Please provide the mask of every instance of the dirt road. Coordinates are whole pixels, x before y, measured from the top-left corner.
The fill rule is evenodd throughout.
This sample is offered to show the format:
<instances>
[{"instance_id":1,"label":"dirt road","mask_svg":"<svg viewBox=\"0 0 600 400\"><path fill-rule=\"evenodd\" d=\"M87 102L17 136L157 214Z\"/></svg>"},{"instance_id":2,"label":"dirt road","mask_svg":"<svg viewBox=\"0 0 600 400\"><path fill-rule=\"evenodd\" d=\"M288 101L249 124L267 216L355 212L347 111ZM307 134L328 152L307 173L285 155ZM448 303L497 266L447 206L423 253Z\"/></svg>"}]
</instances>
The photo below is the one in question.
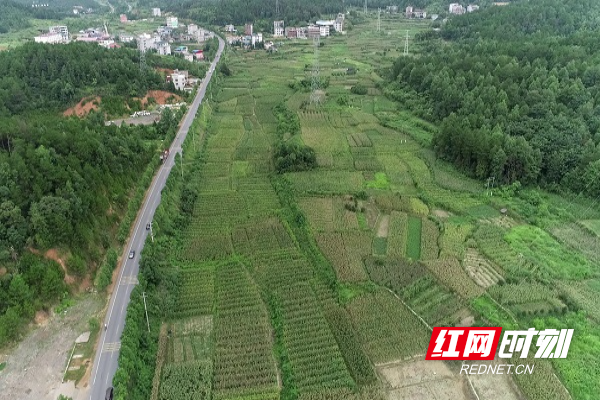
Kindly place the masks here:
<instances>
[{"instance_id":1,"label":"dirt road","mask_svg":"<svg viewBox=\"0 0 600 400\"><path fill-rule=\"evenodd\" d=\"M61 383L62 378L65 367L76 338L83 332L88 330L88 322L91 317L98 316L105 302L104 295L96 294L87 294L76 300L76 304L61 315L55 315L44 321L37 327L32 329L16 347L0 354L0 361L6 361L6 368L0 372L0 400L55 400L60 393L71 397L75 400L82 399L86 383L82 381L81 388L75 388L73 382Z\"/></svg>"}]
</instances>

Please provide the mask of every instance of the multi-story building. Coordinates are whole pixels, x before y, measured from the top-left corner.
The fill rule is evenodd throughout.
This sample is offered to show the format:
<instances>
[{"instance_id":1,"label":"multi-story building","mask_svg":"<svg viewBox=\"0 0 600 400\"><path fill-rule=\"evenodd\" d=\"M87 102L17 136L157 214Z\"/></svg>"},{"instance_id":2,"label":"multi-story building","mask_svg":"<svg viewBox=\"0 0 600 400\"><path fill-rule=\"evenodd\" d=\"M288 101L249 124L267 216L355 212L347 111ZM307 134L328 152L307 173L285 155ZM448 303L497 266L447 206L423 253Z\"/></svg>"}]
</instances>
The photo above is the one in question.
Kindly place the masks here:
<instances>
[{"instance_id":1,"label":"multi-story building","mask_svg":"<svg viewBox=\"0 0 600 400\"><path fill-rule=\"evenodd\" d=\"M189 77L188 71L183 71L175 70L171 75L171 81L174 85L176 90L184 90L185 87L188 82L188 75Z\"/></svg>"},{"instance_id":2,"label":"multi-story building","mask_svg":"<svg viewBox=\"0 0 600 400\"><path fill-rule=\"evenodd\" d=\"M146 34L139 35L137 39L138 50L145 52L151 49L155 49L156 47L156 42L160 41L160 38L144 33Z\"/></svg>"},{"instance_id":3,"label":"multi-story building","mask_svg":"<svg viewBox=\"0 0 600 400\"><path fill-rule=\"evenodd\" d=\"M35 43L54 44L63 43L63 39L61 35L57 33L48 32L35 37L34 38Z\"/></svg>"},{"instance_id":4,"label":"multi-story building","mask_svg":"<svg viewBox=\"0 0 600 400\"><path fill-rule=\"evenodd\" d=\"M195 35L198 33L199 29L197 25L195 24L189 24L187 27L187 33L191 35Z\"/></svg>"},{"instance_id":5,"label":"multi-story building","mask_svg":"<svg viewBox=\"0 0 600 400\"><path fill-rule=\"evenodd\" d=\"M285 32L284 27L284 21L282 20L278 21L274 21L274 32L273 36L276 37L283 37Z\"/></svg>"},{"instance_id":6,"label":"multi-story building","mask_svg":"<svg viewBox=\"0 0 600 400\"><path fill-rule=\"evenodd\" d=\"M56 33L61 35L63 43L68 43L69 41L69 34L67 26L53 26L49 28L49 32L52 33Z\"/></svg>"},{"instance_id":7,"label":"multi-story building","mask_svg":"<svg viewBox=\"0 0 600 400\"><path fill-rule=\"evenodd\" d=\"M170 55L172 54L171 49L171 47L169 43L164 41L157 41L154 46L157 51L158 55Z\"/></svg>"},{"instance_id":8,"label":"multi-story building","mask_svg":"<svg viewBox=\"0 0 600 400\"><path fill-rule=\"evenodd\" d=\"M153 14L151 14L155 17L160 17L161 15L161 9L159 8L153 8L152 10Z\"/></svg>"},{"instance_id":9,"label":"multi-story building","mask_svg":"<svg viewBox=\"0 0 600 400\"><path fill-rule=\"evenodd\" d=\"M337 32L343 32L343 25L344 19L338 16L334 22L334 30Z\"/></svg>"},{"instance_id":10,"label":"multi-story building","mask_svg":"<svg viewBox=\"0 0 600 400\"><path fill-rule=\"evenodd\" d=\"M321 35L321 31L319 26L314 25L310 25L307 29L307 37L310 39L318 37L322 36Z\"/></svg>"},{"instance_id":11,"label":"multi-story building","mask_svg":"<svg viewBox=\"0 0 600 400\"><path fill-rule=\"evenodd\" d=\"M293 27L286 27L285 30L285 37L289 39L294 39L298 37L297 35L298 29L299 28Z\"/></svg>"},{"instance_id":12,"label":"multi-story building","mask_svg":"<svg viewBox=\"0 0 600 400\"><path fill-rule=\"evenodd\" d=\"M460 15L464 14L466 11L464 7L458 3L453 3L449 5L449 13L453 14Z\"/></svg>"},{"instance_id":13,"label":"multi-story building","mask_svg":"<svg viewBox=\"0 0 600 400\"><path fill-rule=\"evenodd\" d=\"M166 26L171 28L176 29L178 26L178 18L176 17L167 17L166 20Z\"/></svg>"}]
</instances>

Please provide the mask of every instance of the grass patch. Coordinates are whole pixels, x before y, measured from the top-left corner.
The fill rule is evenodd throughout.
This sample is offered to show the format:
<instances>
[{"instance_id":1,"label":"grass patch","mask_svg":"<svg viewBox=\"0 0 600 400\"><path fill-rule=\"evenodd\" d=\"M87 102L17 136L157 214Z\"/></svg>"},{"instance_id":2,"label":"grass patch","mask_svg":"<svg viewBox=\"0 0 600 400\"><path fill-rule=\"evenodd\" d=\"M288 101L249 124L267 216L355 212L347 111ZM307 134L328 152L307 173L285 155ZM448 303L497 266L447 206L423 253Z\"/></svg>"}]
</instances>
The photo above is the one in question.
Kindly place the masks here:
<instances>
[{"instance_id":1,"label":"grass patch","mask_svg":"<svg viewBox=\"0 0 600 400\"><path fill-rule=\"evenodd\" d=\"M377 237L373 239L373 254L379 256L385 256L387 251L387 238L381 237Z\"/></svg>"},{"instance_id":2,"label":"grass patch","mask_svg":"<svg viewBox=\"0 0 600 400\"><path fill-rule=\"evenodd\" d=\"M593 267L591 263L581 255L564 247L542 229L532 226L523 225L512 228L504 238L516 252L521 255L518 257L524 260L524 265L529 267L543 278L559 278L571 280L577 280L589 277L591 276Z\"/></svg>"},{"instance_id":3,"label":"grass patch","mask_svg":"<svg viewBox=\"0 0 600 400\"><path fill-rule=\"evenodd\" d=\"M421 218L409 216L408 221L408 234L406 252L407 257L414 260L419 260L421 253L421 236L422 222Z\"/></svg>"},{"instance_id":4,"label":"grass patch","mask_svg":"<svg viewBox=\"0 0 600 400\"><path fill-rule=\"evenodd\" d=\"M386 174L383 172L376 172L375 175L374 180L371 180L366 182L366 186L369 188L380 189L388 189L390 185L389 181Z\"/></svg>"}]
</instances>

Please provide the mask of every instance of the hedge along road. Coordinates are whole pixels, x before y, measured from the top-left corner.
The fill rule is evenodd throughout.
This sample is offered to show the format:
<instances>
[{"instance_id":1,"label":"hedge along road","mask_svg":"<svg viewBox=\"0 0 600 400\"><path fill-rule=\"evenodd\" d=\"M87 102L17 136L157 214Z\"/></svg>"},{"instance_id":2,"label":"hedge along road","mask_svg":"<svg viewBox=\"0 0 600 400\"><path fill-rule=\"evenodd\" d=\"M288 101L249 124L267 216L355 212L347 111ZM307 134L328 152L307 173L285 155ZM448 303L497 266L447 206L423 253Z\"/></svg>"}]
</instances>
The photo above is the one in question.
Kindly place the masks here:
<instances>
[{"instance_id":1,"label":"hedge along road","mask_svg":"<svg viewBox=\"0 0 600 400\"><path fill-rule=\"evenodd\" d=\"M100 341L94 361L91 380L90 400L104 400L108 388L112 386L112 381L117 369L121 335L124 327L127 307L133 287L137 282L137 277L139 269L139 256L149 232L145 228L146 224L152 221L155 212L160 202L161 192L171 171L175 164L176 155L182 151L182 145L206 92L207 87L219 61L225 44L221 38L217 36L219 43L219 48L205 78L202 82L195 97L171 146L167 160L160 167L152 183L135 223L133 234L126 245L126 254L129 255L131 251L135 251L134 258L124 257L122 263L120 273L111 297L107 314L104 321L107 327L105 331L102 326Z\"/></svg>"}]
</instances>

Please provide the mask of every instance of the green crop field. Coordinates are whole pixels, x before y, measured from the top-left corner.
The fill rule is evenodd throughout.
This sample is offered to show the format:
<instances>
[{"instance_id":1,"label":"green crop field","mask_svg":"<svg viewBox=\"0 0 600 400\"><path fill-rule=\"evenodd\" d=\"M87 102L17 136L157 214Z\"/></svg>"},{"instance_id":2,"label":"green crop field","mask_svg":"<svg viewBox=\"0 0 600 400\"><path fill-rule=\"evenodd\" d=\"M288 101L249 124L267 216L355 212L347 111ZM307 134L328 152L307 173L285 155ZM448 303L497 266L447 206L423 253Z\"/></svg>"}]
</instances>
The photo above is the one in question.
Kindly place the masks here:
<instances>
[{"instance_id":1,"label":"green crop field","mask_svg":"<svg viewBox=\"0 0 600 400\"><path fill-rule=\"evenodd\" d=\"M600 342L599 272L600 260L600 213L578 198L567 199L535 189L486 193L485 182L474 181L437 158L429 146L440 128L413 115L407 105L385 97L386 81L376 74L402 54L401 38L430 29L430 24L392 17L383 24L390 35L376 33L376 21L370 17L345 34L324 39L320 48L320 73L329 83L320 106L309 104L310 93L300 88L302 79L309 79L314 51L311 41L284 41L275 53L229 48L224 58L232 75L219 75L207 121L202 123L203 147L195 157L184 158L184 178L198 195L190 212L172 226L184 226L177 234L169 256L177 275L175 305L165 321L174 333L168 338L157 392L160 399L177 398L256 400L353 400L389 398L376 365L425 354L430 337L429 326L487 325L526 329L537 324L557 326L570 317L586 335L573 340L581 359L543 362L532 380L525 376L507 378L529 398L563 398L565 386L574 400L585 399L586 388L595 388L600 376L596 368L587 373L586 365L597 365L600 359L592 344ZM310 168L279 173L278 145L285 142L313 148L316 161ZM527 215L540 207L525 200L537 190L552 216L534 219ZM291 129L280 120L282 104L299 126ZM208 321L185 331L183 321L201 321ZM364 85L368 94L350 92L354 85ZM346 68L357 68L356 74L346 74Z\"/></svg>"}]
</instances>

